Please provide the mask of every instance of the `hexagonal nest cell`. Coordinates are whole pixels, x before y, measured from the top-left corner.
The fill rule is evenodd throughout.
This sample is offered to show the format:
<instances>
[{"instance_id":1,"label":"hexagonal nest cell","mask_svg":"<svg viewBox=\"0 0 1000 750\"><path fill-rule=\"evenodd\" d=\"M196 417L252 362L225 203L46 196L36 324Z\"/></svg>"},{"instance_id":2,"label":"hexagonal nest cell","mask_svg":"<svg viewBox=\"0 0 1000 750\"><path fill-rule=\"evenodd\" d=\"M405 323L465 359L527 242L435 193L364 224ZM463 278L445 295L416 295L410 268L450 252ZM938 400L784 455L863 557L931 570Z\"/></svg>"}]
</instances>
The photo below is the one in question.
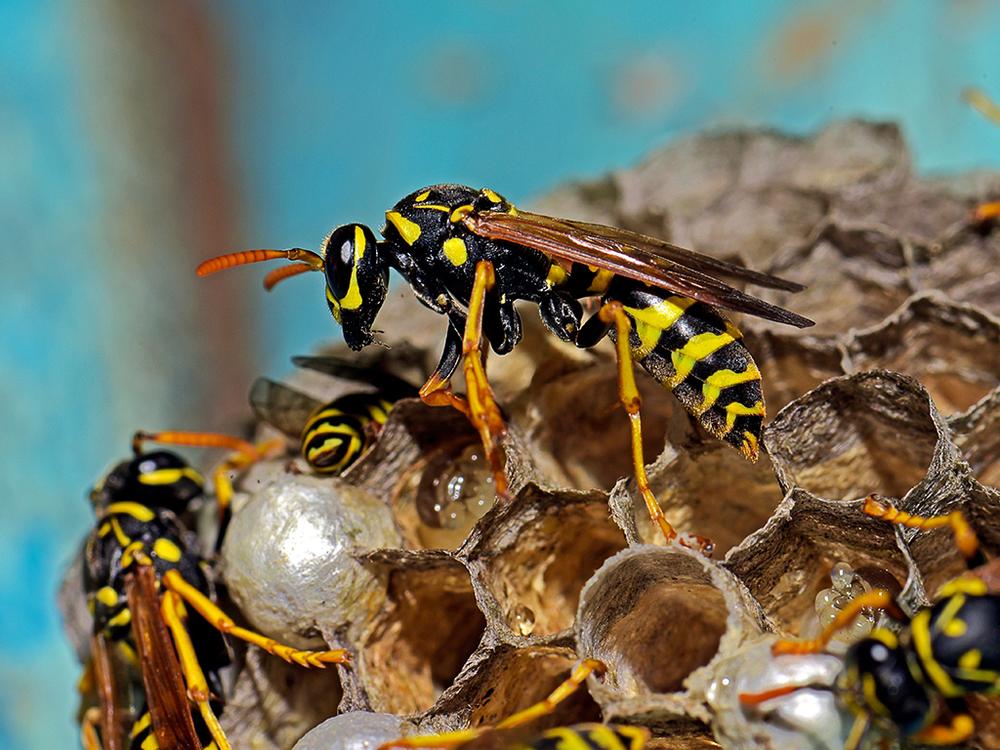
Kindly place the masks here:
<instances>
[{"instance_id":1,"label":"hexagonal nest cell","mask_svg":"<svg viewBox=\"0 0 1000 750\"><path fill-rule=\"evenodd\" d=\"M900 131L891 125L848 121L806 138L752 131L693 137L662 149L634 168L563 187L542 202L547 213L615 225L657 236L810 285L803 293L747 290L818 321L802 331L742 315L744 342L760 368L771 418L765 427L761 460L754 465L702 430L669 393L636 367L651 485L676 529L712 537L720 563L663 541L635 488L628 443L629 420L618 403L617 372L610 343L583 352L544 331L532 306L522 305L525 339L509 356L488 358L488 371L509 425L503 440L511 497L496 503L476 434L459 412L406 399L394 407L374 446L338 480L296 478L282 458L253 470L240 489L233 521L277 568L286 547L238 519L275 485L315 484L317 518L349 488L379 513L378 542L363 514L327 540L364 584L365 605L350 617L324 609L335 581L311 580L309 592L324 640L349 651L353 663L318 677L281 664L276 679L264 679L268 656L250 652L231 669L231 707L221 715L237 746L285 749L332 711L390 711L427 733L487 725L546 696L581 658L600 658L609 667L533 728L601 719L642 725L655 731L650 748L707 748L713 716L708 693L719 666L772 631L798 635L815 619L814 599L839 561L901 591L900 601L909 611L928 602L939 585L965 568L948 531L902 529L862 514L860 498L879 492L906 512L928 515L961 509L981 536L988 557L1000 547L1000 450L1000 302L999 227L969 227L966 219L984 184L925 180L912 173ZM403 292L391 296L378 322L392 346L378 363L414 382L436 363L447 322ZM72 581L62 591L68 623L85 658L89 623ZM311 392L357 388L357 383L312 380ZM277 603L240 600L248 619ZM234 589L240 576L223 568L214 573ZM972 746L989 747L988 723Z\"/></svg>"}]
</instances>

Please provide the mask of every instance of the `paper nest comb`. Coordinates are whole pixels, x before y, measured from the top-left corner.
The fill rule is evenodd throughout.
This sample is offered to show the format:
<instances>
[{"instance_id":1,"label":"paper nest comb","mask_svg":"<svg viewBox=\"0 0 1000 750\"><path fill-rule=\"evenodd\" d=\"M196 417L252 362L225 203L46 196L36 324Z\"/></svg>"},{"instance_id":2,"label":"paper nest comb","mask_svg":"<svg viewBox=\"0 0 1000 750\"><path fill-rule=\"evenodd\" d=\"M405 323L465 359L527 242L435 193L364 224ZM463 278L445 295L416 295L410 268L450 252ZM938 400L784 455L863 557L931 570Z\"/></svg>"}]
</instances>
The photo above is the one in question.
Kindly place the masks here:
<instances>
[{"instance_id":1,"label":"paper nest comb","mask_svg":"<svg viewBox=\"0 0 1000 750\"><path fill-rule=\"evenodd\" d=\"M397 714L411 731L440 731L495 721L547 695L579 657L598 657L609 670L538 726L602 719L654 728L654 747L711 747L713 736L729 747L782 747L771 733L733 719L713 680L768 631L798 635L836 561L877 568L897 579L907 606L919 606L963 566L946 531L914 534L862 515L860 498L877 491L914 514L965 510L990 555L1000 546L1000 457L1000 232L968 226L971 206L1000 192L996 176L932 182L915 176L896 127L852 121L835 124L806 140L760 131L694 137L655 153L636 168L558 190L533 207L543 212L626 227L748 264L808 284L801 295L767 294L768 298L818 321L802 332L750 318L739 322L763 375L770 420L765 432L766 455L754 466L701 430L666 390L639 373L652 486L675 527L708 536L718 544L713 562L680 548L660 546L630 477L626 416L618 407L612 347L579 352L541 331L532 308L524 307L525 341L509 357L491 357L487 368L511 427L505 446L514 502L488 510L476 500L491 497L472 430L459 413L404 401L394 409L376 447L339 480L287 472L288 457L258 466L246 476L218 569L236 611L264 633L304 646L327 644L352 650L351 668L309 673L251 649L242 657L222 720L235 747L290 748L302 734L338 710ZM416 382L435 362L445 324L399 287L378 320L390 344L387 359ZM291 380L319 398L358 387L301 371ZM1000 729L983 720L975 744L990 747ZM469 503L433 508L447 492L465 492Z\"/></svg>"}]
</instances>

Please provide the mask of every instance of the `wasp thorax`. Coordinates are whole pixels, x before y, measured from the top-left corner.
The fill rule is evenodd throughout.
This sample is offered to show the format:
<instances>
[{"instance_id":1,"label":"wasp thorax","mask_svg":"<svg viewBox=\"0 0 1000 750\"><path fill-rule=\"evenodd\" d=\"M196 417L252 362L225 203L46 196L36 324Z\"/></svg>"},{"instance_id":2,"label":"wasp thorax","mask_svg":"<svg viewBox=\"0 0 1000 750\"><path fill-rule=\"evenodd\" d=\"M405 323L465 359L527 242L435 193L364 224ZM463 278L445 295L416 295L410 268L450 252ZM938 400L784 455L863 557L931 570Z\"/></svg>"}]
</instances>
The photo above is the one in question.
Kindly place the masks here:
<instances>
[{"instance_id":1,"label":"wasp thorax","mask_svg":"<svg viewBox=\"0 0 1000 750\"><path fill-rule=\"evenodd\" d=\"M388 268L381 257L375 236L371 229L361 224L348 224L337 228L327 238L323 246L324 266L327 283L327 299L332 315L342 325L345 341L350 348L357 350L373 342L371 326L385 299L388 283Z\"/></svg>"}]
</instances>

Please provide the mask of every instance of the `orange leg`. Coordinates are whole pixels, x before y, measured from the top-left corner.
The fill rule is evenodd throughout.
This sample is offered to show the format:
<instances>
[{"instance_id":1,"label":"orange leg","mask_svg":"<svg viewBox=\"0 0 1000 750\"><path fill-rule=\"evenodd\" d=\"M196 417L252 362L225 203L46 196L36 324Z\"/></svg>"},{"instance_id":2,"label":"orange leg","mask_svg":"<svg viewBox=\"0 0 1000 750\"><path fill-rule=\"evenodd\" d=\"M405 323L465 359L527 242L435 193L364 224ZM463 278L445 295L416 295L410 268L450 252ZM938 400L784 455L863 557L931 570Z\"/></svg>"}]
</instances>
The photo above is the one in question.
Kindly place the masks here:
<instances>
[{"instance_id":1,"label":"orange leg","mask_svg":"<svg viewBox=\"0 0 1000 750\"><path fill-rule=\"evenodd\" d=\"M470 729L430 735L400 738L381 745L378 750L389 750L393 748L454 748L473 740L494 729L513 729L554 711L557 705L576 692L590 674L603 675L607 667L597 659L585 659L575 666L569 677L544 699L506 718L495 725L485 725Z\"/></svg>"},{"instance_id":2,"label":"orange leg","mask_svg":"<svg viewBox=\"0 0 1000 750\"><path fill-rule=\"evenodd\" d=\"M944 745L948 746L963 743L972 736L975 730L975 725L972 717L963 713L953 716L950 725L934 724L918 732L912 739L918 743L934 745Z\"/></svg>"},{"instance_id":3,"label":"orange leg","mask_svg":"<svg viewBox=\"0 0 1000 750\"><path fill-rule=\"evenodd\" d=\"M100 722L100 710L96 708L90 708L85 712L81 725L81 744L85 750L104 750L97 731L97 727Z\"/></svg>"},{"instance_id":4,"label":"orange leg","mask_svg":"<svg viewBox=\"0 0 1000 750\"><path fill-rule=\"evenodd\" d=\"M880 502L874 494L865 499L862 510L867 515L910 528L929 529L944 527L951 527L957 547L962 555L968 560L974 559L979 551L978 538L960 510L945 515L925 517L913 515L899 510L887 503Z\"/></svg>"},{"instance_id":5,"label":"orange leg","mask_svg":"<svg viewBox=\"0 0 1000 750\"><path fill-rule=\"evenodd\" d=\"M486 457L491 467L497 497L503 500L508 498L508 486L503 453L498 442L506 432L506 425L486 376L481 356L482 336L482 320L486 294L495 286L495 276L492 264L488 261L480 261L477 265L461 346L461 354L468 394L466 400L451 392L449 381L441 375L441 365L420 389L419 394L424 402L434 406L447 405L457 409L466 415L480 436Z\"/></svg>"},{"instance_id":6,"label":"orange leg","mask_svg":"<svg viewBox=\"0 0 1000 750\"><path fill-rule=\"evenodd\" d=\"M855 597L845 608L840 611L832 622L823 630L818 638L811 640L777 640L772 647L772 653L776 655L785 654L804 654L821 652L836 633L849 626L864 609L876 609L888 611L891 615L901 620L908 619L895 603L890 593L883 589L874 589Z\"/></svg>"},{"instance_id":7,"label":"orange leg","mask_svg":"<svg viewBox=\"0 0 1000 750\"><path fill-rule=\"evenodd\" d=\"M606 325L614 325L616 330L615 344L618 364L619 386L619 399L629 416L632 460L636 482L652 521L661 531L668 543L679 537L677 532L667 520L660 505L650 487L644 459L640 413L641 399L635 380L629 337L632 329L631 322L618 301L612 301L605 304L598 313L600 318ZM699 549L707 555L711 555L714 544L706 538L695 535L686 535L691 541L686 538L680 540L683 545Z\"/></svg>"},{"instance_id":8,"label":"orange leg","mask_svg":"<svg viewBox=\"0 0 1000 750\"><path fill-rule=\"evenodd\" d=\"M507 498L508 491L504 457L498 442L506 432L506 425L486 376L480 352L482 341L482 320L486 293L495 286L495 276L492 264L488 261L480 261L476 267L475 279L470 299L462 349L463 367L467 385L470 419L480 435L486 455L492 469L496 493L499 498Z\"/></svg>"},{"instance_id":9,"label":"orange leg","mask_svg":"<svg viewBox=\"0 0 1000 750\"><path fill-rule=\"evenodd\" d=\"M182 672L184 676L189 698L195 703L215 743L219 750L231 750L231 746L210 705L210 691L185 625L186 613L181 597L172 591L166 591L162 598L161 610L164 621L170 630L177 651Z\"/></svg>"},{"instance_id":10,"label":"orange leg","mask_svg":"<svg viewBox=\"0 0 1000 750\"><path fill-rule=\"evenodd\" d=\"M304 667L324 668L326 663L349 664L349 656L345 650L339 649L323 651L303 650L294 648L239 626L212 601L183 578L177 570L169 570L163 576L162 580L167 589L175 593L216 628L222 632L255 645L274 655L278 656L288 662L297 664Z\"/></svg>"}]
</instances>

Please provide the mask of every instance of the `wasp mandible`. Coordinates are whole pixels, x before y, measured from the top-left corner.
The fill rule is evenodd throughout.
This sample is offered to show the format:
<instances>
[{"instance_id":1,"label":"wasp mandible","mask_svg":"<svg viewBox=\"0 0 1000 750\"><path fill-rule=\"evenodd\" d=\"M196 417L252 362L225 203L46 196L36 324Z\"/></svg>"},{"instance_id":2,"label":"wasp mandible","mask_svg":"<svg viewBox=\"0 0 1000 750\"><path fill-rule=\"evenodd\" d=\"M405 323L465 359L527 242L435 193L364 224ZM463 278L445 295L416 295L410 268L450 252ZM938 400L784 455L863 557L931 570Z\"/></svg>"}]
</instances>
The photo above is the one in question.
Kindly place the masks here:
<instances>
[{"instance_id":1,"label":"wasp mandible","mask_svg":"<svg viewBox=\"0 0 1000 750\"><path fill-rule=\"evenodd\" d=\"M873 589L854 598L814 641L778 640L771 649L777 654L815 653L824 650L834 634L847 627L865 609L881 610L903 625L901 634L880 626L848 648L844 658L844 670L838 685L839 693L856 718L844 750L860 749L871 726L922 744L945 745L961 744L972 736L976 728L964 700L970 694L998 695L1000 686L1000 594L990 592L984 579L966 574L943 585L933 606L920 608L912 618L906 616L886 589ZM975 533L959 510L942 516L922 517L903 512L873 495L865 499L864 513L897 524L920 529L951 527L957 547L971 569L986 563ZM762 693L740 695L745 706L760 706L772 699L807 686L789 685Z\"/></svg>"},{"instance_id":2,"label":"wasp mandible","mask_svg":"<svg viewBox=\"0 0 1000 750\"><path fill-rule=\"evenodd\" d=\"M671 389L683 405L714 435L737 447L748 460L756 460L765 411L760 374L737 329L719 310L726 309L800 327L812 325L810 320L742 292L717 277L788 291L801 291L801 285L703 255L655 238L620 229L519 211L494 190L443 183L412 192L387 212L382 241L366 225L341 225L326 238L319 254L304 249L243 251L213 258L198 266L199 276L240 265L281 258L294 263L268 273L264 283L268 290L281 280L311 270L325 273L327 302L348 346L356 351L376 341L372 326L386 296L390 269L398 270L422 304L448 318L448 330L438 366L418 392L427 404L454 406L467 415L480 436L493 472L498 497L506 497L505 463L498 443L507 428L487 380L481 352L483 338L497 355L509 352L521 339L523 323L513 304L521 299L536 304L545 327L562 340L590 348L608 335L615 341L619 374L619 397L630 418L633 471L650 516L669 541L677 536L648 485L641 440L640 399L634 380L633 361L638 361L655 379ZM450 380L461 361L468 392L464 398L451 391ZM600 311L583 323L582 298L600 297Z\"/></svg>"}]
</instances>

